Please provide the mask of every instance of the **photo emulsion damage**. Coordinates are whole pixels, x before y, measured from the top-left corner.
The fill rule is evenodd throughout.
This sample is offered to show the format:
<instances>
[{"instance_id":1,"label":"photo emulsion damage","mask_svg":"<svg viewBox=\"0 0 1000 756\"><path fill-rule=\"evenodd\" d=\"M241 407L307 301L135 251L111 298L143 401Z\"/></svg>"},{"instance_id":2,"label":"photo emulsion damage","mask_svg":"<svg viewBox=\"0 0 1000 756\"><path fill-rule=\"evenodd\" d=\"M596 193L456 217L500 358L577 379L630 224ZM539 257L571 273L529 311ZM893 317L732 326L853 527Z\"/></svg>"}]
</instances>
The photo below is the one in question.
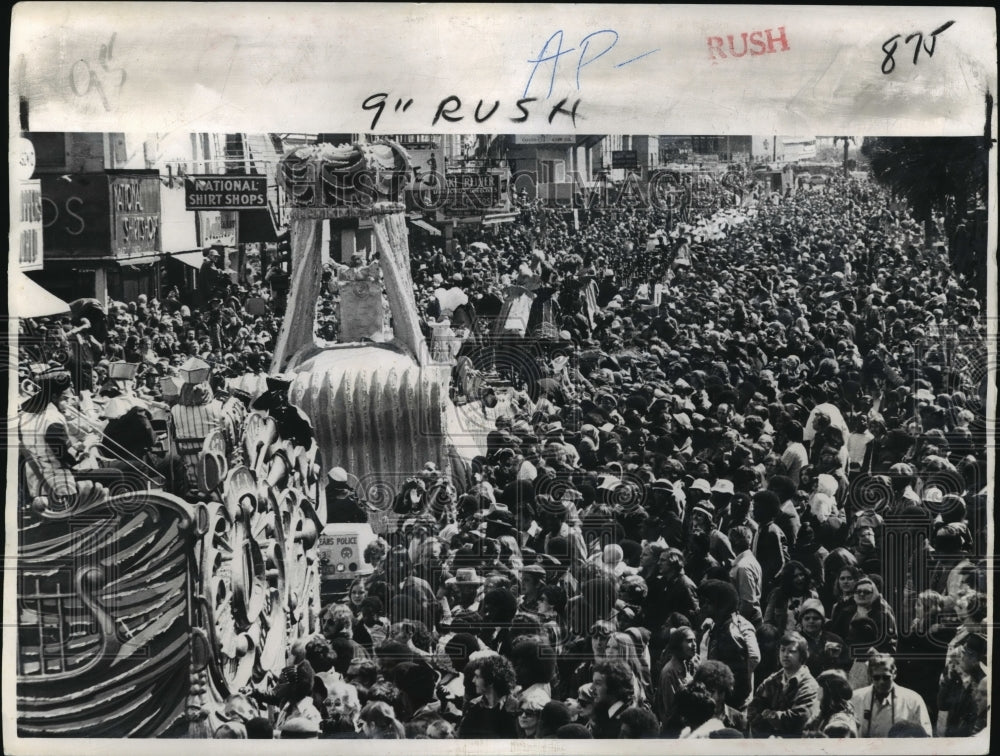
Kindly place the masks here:
<instances>
[{"instance_id":1,"label":"photo emulsion damage","mask_svg":"<svg viewBox=\"0 0 1000 756\"><path fill-rule=\"evenodd\" d=\"M987 314L989 140L979 137L568 134L158 133L39 132L22 128L12 312L16 317L16 572L16 732L21 738L476 739L964 738L982 732L988 719L988 437L994 430L986 389L997 373Z\"/></svg>"}]
</instances>

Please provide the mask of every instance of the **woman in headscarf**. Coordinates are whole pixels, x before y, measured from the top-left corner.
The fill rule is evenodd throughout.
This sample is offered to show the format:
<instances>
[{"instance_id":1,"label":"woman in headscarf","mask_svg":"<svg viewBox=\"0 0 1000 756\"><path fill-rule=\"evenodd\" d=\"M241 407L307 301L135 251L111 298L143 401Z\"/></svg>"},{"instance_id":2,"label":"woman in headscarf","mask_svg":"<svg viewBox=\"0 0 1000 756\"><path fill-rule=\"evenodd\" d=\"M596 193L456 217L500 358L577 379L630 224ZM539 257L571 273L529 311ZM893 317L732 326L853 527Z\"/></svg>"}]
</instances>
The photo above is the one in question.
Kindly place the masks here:
<instances>
[{"instance_id":1,"label":"woman in headscarf","mask_svg":"<svg viewBox=\"0 0 1000 756\"><path fill-rule=\"evenodd\" d=\"M843 638L854 648L868 644L885 653L895 654L897 640L897 632L895 616L891 608L882 596L874 581L868 577L863 577L855 583L854 594L855 610L849 617L845 614L840 616L837 624L831 623L830 630ZM837 630L841 628L846 620L847 627L843 634ZM873 631L874 641L870 640Z\"/></svg>"}]
</instances>

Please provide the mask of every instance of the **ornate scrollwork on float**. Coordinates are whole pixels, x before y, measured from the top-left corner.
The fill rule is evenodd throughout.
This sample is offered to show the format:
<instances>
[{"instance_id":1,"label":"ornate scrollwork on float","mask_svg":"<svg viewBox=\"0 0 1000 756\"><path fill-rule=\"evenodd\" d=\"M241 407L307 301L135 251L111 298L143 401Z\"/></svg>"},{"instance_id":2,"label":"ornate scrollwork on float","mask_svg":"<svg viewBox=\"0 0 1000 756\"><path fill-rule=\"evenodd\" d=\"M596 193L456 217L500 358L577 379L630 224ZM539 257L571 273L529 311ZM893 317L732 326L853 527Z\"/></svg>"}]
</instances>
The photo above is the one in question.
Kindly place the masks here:
<instances>
[{"instance_id":1,"label":"ornate scrollwork on float","mask_svg":"<svg viewBox=\"0 0 1000 756\"><path fill-rule=\"evenodd\" d=\"M121 737L211 737L226 695L248 687L269 688L283 669L291 643L318 630L319 579L316 569L316 543L321 525L317 445L308 448L279 437L274 419L259 413L239 413L239 432L231 437L223 427L208 434L200 446L198 473L205 500L192 504L160 491L132 491L112 497L79 497L62 512L24 502L19 510L17 731L23 736Z\"/></svg>"},{"instance_id":2,"label":"ornate scrollwork on float","mask_svg":"<svg viewBox=\"0 0 1000 756\"><path fill-rule=\"evenodd\" d=\"M221 501L204 505L209 526L201 545L200 600L209 648L207 703L201 702L202 709L221 702L228 694L247 687L268 689L285 664L288 647L297 640L318 631L319 587L315 564L320 520L316 510L319 493L319 467L315 460L317 445L307 449L279 436L274 419L259 412L250 412L244 420L239 446L247 464L230 468L218 491Z\"/></svg>"},{"instance_id":3,"label":"ornate scrollwork on float","mask_svg":"<svg viewBox=\"0 0 1000 756\"><path fill-rule=\"evenodd\" d=\"M17 726L20 737L153 737L171 732L182 719L196 673L198 643L192 639L190 582L196 569L194 554L200 531L194 507L164 492L144 491L78 506L70 517L53 517L29 507L19 512Z\"/></svg>"}]
</instances>

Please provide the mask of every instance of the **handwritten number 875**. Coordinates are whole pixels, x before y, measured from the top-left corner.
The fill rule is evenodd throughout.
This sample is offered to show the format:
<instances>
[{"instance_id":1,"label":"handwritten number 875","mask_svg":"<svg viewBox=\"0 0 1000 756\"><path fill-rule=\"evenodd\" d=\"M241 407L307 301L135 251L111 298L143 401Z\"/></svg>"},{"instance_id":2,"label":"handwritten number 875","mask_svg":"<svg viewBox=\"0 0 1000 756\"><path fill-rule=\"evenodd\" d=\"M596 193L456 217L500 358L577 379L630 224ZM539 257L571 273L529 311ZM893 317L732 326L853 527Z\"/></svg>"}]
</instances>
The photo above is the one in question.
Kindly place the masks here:
<instances>
[{"instance_id":1,"label":"handwritten number 875","mask_svg":"<svg viewBox=\"0 0 1000 756\"><path fill-rule=\"evenodd\" d=\"M917 64L920 51L922 47L929 57L933 56L936 43L936 36L944 31L954 24L954 21L948 21L927 35L930 39L930 46L924 39L923 33L919 32L911 34L905 38L905 43L909 44L913 39L917 39L913 56L913 65ZM882 74L890 74L895 68L894 54L898 46L897 40L903 35L897 33L882 44L882 49L886 54L881 66Z\"/></svg>"}]
</instances>

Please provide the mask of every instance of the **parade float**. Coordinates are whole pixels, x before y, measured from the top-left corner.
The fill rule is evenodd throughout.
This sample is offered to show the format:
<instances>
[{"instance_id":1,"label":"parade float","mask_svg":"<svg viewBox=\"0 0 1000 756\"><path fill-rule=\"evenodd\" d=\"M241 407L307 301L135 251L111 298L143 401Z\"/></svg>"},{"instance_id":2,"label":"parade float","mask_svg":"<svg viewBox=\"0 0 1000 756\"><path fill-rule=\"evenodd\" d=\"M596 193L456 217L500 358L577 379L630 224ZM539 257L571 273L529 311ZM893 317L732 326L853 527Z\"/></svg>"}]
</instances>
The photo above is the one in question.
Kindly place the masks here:
<instances>
[{"instance_id":1,"label":"parade float","mask_svg":"<svg viewBox=\"0 0 1000 756\"><path fill-rule=\"evenodd\" d=\"M108 477L104 469L75 473L79 492L68 497L29 495L22 484L19 505L17 655L17 727L21 737L211 737L219 705L233 692L270 689L285 664L289 645L319 630L319 583L316 544L324 523L316 445L307 436L283 434L282 415L268 406L248 411L238 402L229 401L217 429L205 434L195 460L197 487L186 500L151 487L157 482L137 473ZM97 486L82 486L88 477L106 482Z\"/></svg>"},{"instance_id":2,"label":"parade float","mask_svg":"<svg viewBox=\"0 0 1000 756\"><path fill-rule=\"evenodd\" d=\"M324 473L336 465L351 472L358 479L358 492L375 507L387 504L406 479L431 462L461 485L466 469L452 442L448 418L455 417L449 396L449 381L454 359L444 359L429 347L421 331L410 268L407 226L402 194L410 168L406 151L390 140L371 143L307 145L287 154L278 167L278 181L287 197L292 256L291 287L287 312L273 352L272 372L287 374L292 382L288 397L314 421ZM354 266L337 265L341 304L341 343L321 344L314 335L316 304L320 292L322 223L337 219L366 220L372 223L374 240L371 260L356 259ZM382 327L387 314L392 326ZM383 313L383 291L388 311Z\"/></svg>"},{"instance_id":3,"label":"parade float","mask_svg":"<svg viewBox=\"0 0 1000 756\"><path fill-rule=\"evenodd\" d=\"M161 480L137 464L76 473L76 493L39 495L25 486L23 453L18 500L17 727L21 737L212 737L223 701L234 692L270 691L286 663L294 642L319 631L321 577L332 571L359 572L363 544L344 525L326 525L325 473L335 466L350 469L372 516L359 530L391 527L388 504L405 480L432 462L461 488L464 466L449 440L448 417L454 417L447 387L453 361L436 362L421 333L410 275L405 217L398 201L407 166L406 153L389 142L369 145L307 147L286 157L278 176L291 201L292 288L266 391L248 404L233 396L221 403L192 389L173 411L168 444L185 468L186 498L164 492ZM319 281L321 222L334 217L371 217L379 261L347 278L355 320L346 333L376 335L373 320L385 315L364 300L386 293L392 332L383 339L322 346L312 335ZM205 413L212 423L191 422L177 413ZM204 388L207 377L192 367L189 381Z\"/></svg>"}]
</instances>

